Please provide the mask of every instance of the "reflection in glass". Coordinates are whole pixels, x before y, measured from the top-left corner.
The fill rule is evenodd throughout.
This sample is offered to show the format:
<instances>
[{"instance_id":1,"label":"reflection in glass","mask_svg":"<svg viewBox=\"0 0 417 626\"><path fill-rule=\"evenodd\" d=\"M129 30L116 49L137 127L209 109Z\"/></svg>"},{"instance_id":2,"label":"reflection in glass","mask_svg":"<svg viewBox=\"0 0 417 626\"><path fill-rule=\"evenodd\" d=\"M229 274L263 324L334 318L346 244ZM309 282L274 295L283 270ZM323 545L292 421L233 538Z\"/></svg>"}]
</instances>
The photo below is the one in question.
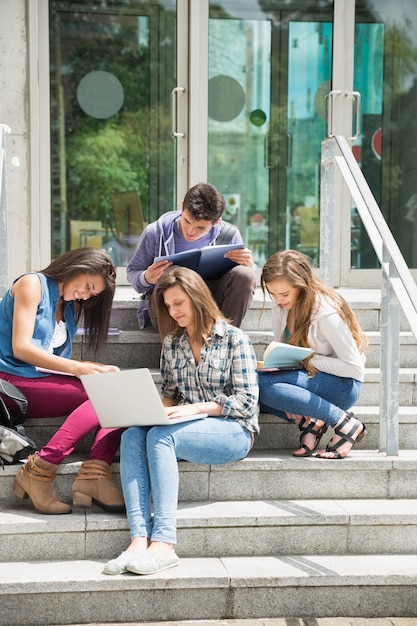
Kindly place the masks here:
<instances>
[{"instance_id":1,"label":"reflection in glass","mask_svg":"<svg viewBox=\"0 0 417 626\"><path fill-rule=\"evenodd\" d=\"M417 268L417 249L415 243L417 236L417 215L413 209L417 185L416 169L417 157L417 125L415 111L417 92L417 4L414 0L390 1L382 3L377 0L369 0L365 3L357 2L355 41L355 53L354 88L362 93L362 135L354 149L357 158L374 195L408 265ZM366 235L353 206L352 215L352 240L356 245L352 247L352 266L363 269L377 267L377 262Z\"/></svg>"},{"instance_id":2,"label":"reflection in glass","mask_svg":"<svg viewBox=\"0 0 417 626\"><path fill-rule=\"evenodd\" d=\"M318 263L319 221L319 174L320 150L324 129L324 101L330 88L332 36L332 2L325 2L316 13L309 2L245 1L237 3L225 0L210 3L209 42L209 82L217 76L227 75L239 84L245 95L245 102L241 111L237 106L235 115L209 116L209 180L229 198L235 198L234 207L228 207L225 217L238 225L254 255L257 264L262 265L268 256L280 248L291 247L302 249ZM226 102L229 92L225 85L220 101Z\"/></svg>"},{"instance_id":3,"label":"reflection in glass","mask_svg":"<svg viewBox=\"0 0 417 626\"><path fill-rule=\"evenodd\" d=\"M50 0L52 239L53 257L79 242L95 245L123 246L139 223L147 223L175 206L175 142L171 139L170 94L176 78L176 1L132 0L62 2ZM208 179L225 194L227 205L226 218L238 225L259 264L270 254L282 247L300 247L318 263L320 144L325 132L325 99L331 86L333 0L238 0L211 0L209 4L209 64ZM357 0L354 60L354 90L361 93L360 136L352 148L409 266L417 267L417 118L414 110L417 97L417 7L416 0ZM351 219L351 265L358 269L375 268L377 263L353 205ZM119 86L104 96L103 109L97 111L99 101L82 81L97 74L115 77ZM124 206L124 220L115 220L114 197L123 192L137 192L143 219L133 223L131 205ZM121 265L128 250L118 249Z\"/></svg>"},{"instance_id":4,"label":"reflection in glass","mask_svg":"<svg viewBox=\"0 0 417 626\"><path fill-rule=\"evenodd\" d=\"M50 17L51 100L52 256L55 257L71 247L85 245L104 247L110 252L118 265L126 265L144 224L173 207L175 154L175 145L170 135L169 95L175 75L176 42L175 31L175 0L166 0L163 7L156 1L116 1L108 4L95 0L66 3L50 0Z\"/></svg>"},{"instance_id":5,"label":"reflection in glass","mask_svg":"<svg viewBox=\"0 0 417 626\"><path fill-rule=\"evenodd\" d=\"M209 24L209 118L208 122L209 142L208 153L209 181L219 188L226 200L224 219L238 226L247 244L253 251L255 262L261 265L265 262L268 252L267 240L269 212L268 207L268 170L265 166L265 145L270 115L270 71L271 25L270 20L210 19Z\"/></svg>"},{"instance_id":6,"label":"reflection in glass","mask_svg":"<svg viewBox=\"0 0 417 626\"><path fill-rule=\"evenodd\" d=\"M299 250L309 256L318 266L319 262L320 213L319 207L320 171L319 167L321 142L324 134L326 96L330 90L332 37L332 22L289 22L288 75L288 94L287 121L292 147L291 166L288 171L287 188L287 228L286 247Z\"/></svg>"}]
</instances>

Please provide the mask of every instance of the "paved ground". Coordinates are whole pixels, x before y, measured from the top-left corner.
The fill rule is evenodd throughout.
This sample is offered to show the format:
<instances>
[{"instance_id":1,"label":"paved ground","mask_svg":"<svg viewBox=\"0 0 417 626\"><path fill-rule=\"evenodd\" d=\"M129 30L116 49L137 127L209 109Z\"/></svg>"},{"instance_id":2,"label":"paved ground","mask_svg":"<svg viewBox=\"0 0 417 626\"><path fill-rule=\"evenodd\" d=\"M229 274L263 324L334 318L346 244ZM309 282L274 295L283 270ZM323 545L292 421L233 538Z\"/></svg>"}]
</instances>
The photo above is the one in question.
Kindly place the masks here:
<instances>
[{"instance_id":1,"label":"paved ground","mask_svg":"<svg viewBox=\"0 0 417 626\"><path fill-rule=\"evenodd\" d=\"M113 624L73 624L70 626L417 626L417 617L377 617L373 618L359 617L288 617L284 618L252 619L212 620L181 621L183 622L141 622Z\"/></svg>"}]
</instances>

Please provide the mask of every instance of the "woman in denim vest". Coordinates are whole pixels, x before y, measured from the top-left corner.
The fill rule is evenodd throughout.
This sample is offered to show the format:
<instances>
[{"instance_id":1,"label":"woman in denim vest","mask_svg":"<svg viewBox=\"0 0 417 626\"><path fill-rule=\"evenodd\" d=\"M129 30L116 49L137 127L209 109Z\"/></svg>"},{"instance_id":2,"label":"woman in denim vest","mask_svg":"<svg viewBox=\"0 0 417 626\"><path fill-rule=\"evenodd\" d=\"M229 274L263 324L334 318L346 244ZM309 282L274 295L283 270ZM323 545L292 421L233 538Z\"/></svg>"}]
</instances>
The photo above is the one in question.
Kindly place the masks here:
<instances>
[{"instance_id":1,"label":"woman in denim vest","mask_svg":"<svg viewBox=\"0 0 417 626\"><path fill-rule=\"evenodd\" d=\"M78 321L85 326L88 346L95 350L107 337L111 307L115 289L115 269L110 257L101 250L93 248L80 248L66 253L51 262L48 267L38 272L24 274L16 279L0 302L0 377L17 386L28 397L28 418L41 418L68 416L63 425L41 451L31 456L16 476L14 492L20 498L30 497L36 509L44 514L62 514L71 512L71 507L57 499L53 483L57 467L85 436L97 430L88 460L83 463L73 485L73 506L89 507L93 500L104 509L110 511L124 511L123 496L112 483L110 465L119 446L121 429L102 430L79 378L83 374L99 373L117 370L116 366L70 359ZM45 373L42 369L53 370L60 373Z\"/></svg>"}]
</instances>

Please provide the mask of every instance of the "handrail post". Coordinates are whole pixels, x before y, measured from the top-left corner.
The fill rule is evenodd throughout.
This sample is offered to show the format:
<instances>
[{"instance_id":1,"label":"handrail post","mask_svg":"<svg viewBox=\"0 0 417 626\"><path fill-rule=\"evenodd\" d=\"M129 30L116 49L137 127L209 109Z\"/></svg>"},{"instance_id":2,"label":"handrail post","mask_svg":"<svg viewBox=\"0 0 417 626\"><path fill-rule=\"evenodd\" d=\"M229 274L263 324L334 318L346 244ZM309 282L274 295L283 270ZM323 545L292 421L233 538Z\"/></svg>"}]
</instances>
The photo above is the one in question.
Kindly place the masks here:
<instances>
[{"instance_id":1,"label":"handrail post","mask_svg":"<svg viewBox=\"0 0 417 626\"><path fill-rule=\"evenodd\" d=\"M8 256L7 233L7 196L6 173L6 166L7 162L6 155L6 134L10 132L10 128L4 124L0 124L0 298L5 294L8 286Z\"/></svg>"},{"instance_id":2,"label":"handrail post","mask_svg":"<svg viewBox=\"0 0 417 626\"><path fill-rule=\"evenodd\" d=\"M321 156L320 199L320 270L321 278L325 283L333 285L334 277L334 229L335 218L334 214L335 210L336 167L334 160L336 145L335 141L331 139L322 141Z\"/></svg>"},{"instance_id":3,"label":"handrail post","mask_svg":"<svg viewBox=\"0 0 417 626\"><path fill-rule=\"evenodd\" d=\"M383 241L382 254L381 326L380 363L381 374L380 385L380 434L379 449L389 455L398 455L399 447L399 361L400 343L399 339L400 333L400 307L398 298L391 282L399 279L397 271L391 260L390 253Z\"/></svg>"}]
</instances>

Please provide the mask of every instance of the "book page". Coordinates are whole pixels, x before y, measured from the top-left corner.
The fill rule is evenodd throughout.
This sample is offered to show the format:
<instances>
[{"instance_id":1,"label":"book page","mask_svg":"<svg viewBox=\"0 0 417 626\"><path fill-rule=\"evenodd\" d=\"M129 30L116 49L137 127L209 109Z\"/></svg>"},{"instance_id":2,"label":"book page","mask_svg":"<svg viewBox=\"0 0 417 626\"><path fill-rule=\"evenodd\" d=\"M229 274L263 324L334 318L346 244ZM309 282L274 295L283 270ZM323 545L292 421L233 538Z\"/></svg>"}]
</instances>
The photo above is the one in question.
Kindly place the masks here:
<instances>
[{"instance_id":1,"label":"book page","mask_svg":"<svg viewBox=\"0 0 417 626\"><path fill-rule=\"evenodd\" d=\"M224 254L230 250L237 249L244 249L246 244L213 245L204 247L200 249L195 249L160 257L155 257L154 262L162 260L171 260L173 264L182 266L193 270L200 274L206 280L213 280L219 278L236 265L234 262L224 257Z\"/></svg>"},{"instance_id":2,"label":"book page","mask_svg":"<svg viewBox=\"0 0 417 626\"><path fill-rule=\"evenodd\" d=\"M295 346L281 342L271 342L265 350L263 357L264 367L274 367L288 365L294 365L308 356L314 351L309 348Z\"/></svg>"}]
</instances>

